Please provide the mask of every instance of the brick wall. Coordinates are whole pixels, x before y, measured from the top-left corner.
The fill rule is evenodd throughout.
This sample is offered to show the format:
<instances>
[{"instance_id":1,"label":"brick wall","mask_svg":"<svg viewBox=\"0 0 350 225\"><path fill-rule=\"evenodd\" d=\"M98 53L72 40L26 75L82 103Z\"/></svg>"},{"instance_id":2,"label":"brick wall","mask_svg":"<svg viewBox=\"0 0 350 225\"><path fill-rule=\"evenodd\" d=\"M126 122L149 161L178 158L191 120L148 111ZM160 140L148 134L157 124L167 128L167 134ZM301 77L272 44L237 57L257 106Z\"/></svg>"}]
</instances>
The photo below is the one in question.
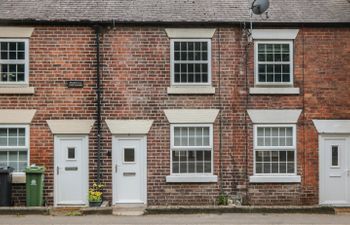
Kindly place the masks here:
<instances>
[{"instance_id":1,"label":"brick wall","mask_svg":"<svg viewBox=\"0 0 350 225\"><path fill-rule=\"evenodd\" d=\"M221 75L223 178L223 191L233 197L242 196L246 204L263 205L289 204L294 205L318 203L318 158L317 133L311 121L315 118L350 119L350 99L348 88L350 84L349 67L349 46L350 28L304 28L300 30L295 43L294 84L301 89L301 94L293 96L247 96L244 56L245 40L239 27L224 27L217 29L212 41L212 83L216 90L216 95L168 95L166 91L170 83L170 44L163 27L118 27L105 31L101 39L102 75L102 119L153 119L154 123L148 135L148 205L193 205L214 204L220 191L219 183L203 184L170 184L165 182L165 177L170 174L169 148L170 144L170 126L163 112L164 109L195 108L199 109L220 108L218 89ZM53 204L53 137L46 123L47 119L95 119L95 61L94 34L92 29L80 27L36 27L30 42L30 85L36 87L35 95L24 96L14 95L0 95L0 108L19 109L38 109L31 126L31 163L46 165L45 198L49 204ZM298 134L298 172L302 177L301 184L249 184L246 178L253 173L252 123L245 114L245 109L304 109L297 126ZM111 135L103 121L102 180L106 186L104 197L111 202L112 194L111 157L107 154L111 149ZM89 137L90 155L90 183L94 181L96 174L96 131L94 127ZM214 125L214 174L219 175L219 118ZM248 50L248 87L253 87L253 50L251 46ZM64 84L69 79L84 80L85 86L81 89L68 89Z\"/></svg>"},{"instance_id":2,"label":"brick wall","mask_svg":"<svg viewBox=\"0 0 350 225\"><path fill-rule=\"evenodd\" d=\"M25 206L26 204L26 188L25 184L12 184L12 197L11 195L12 201L14 206Z\"/></svg>"}]
</instances>

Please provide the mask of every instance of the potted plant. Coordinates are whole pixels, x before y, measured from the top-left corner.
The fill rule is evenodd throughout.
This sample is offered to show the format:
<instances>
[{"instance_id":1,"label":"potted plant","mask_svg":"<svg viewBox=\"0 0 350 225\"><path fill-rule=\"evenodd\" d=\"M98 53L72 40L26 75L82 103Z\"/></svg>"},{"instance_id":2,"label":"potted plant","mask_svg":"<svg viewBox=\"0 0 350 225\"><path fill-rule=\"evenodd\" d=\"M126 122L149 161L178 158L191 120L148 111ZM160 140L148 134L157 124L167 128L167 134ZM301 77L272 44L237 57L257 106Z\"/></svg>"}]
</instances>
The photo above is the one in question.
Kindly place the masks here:
<instances>
[{"instance_id":1,"label":"potted plant","mask_svg":"<svg viewBox=\"0 0 350 225\"><path fill-rule=\"evenodd\" d=\"M89 190L89 197L88 195L89 205L91 207L99 207L102 203L102 199L103 201L102 194L103 196L102 190L104 186L101 184L99 184L93 183L92 187Z\"/></svg>"}]
</instances>

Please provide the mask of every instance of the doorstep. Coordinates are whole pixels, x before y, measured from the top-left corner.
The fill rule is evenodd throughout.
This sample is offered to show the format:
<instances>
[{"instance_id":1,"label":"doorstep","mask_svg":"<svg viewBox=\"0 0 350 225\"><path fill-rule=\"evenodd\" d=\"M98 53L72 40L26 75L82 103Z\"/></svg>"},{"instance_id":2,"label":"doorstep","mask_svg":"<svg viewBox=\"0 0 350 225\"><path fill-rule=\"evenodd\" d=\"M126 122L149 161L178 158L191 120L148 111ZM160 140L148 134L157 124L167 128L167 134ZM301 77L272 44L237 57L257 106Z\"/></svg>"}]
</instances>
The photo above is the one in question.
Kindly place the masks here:
<instances>
[{"instance_id":1,"label":"doorstep","mask_svg":"<svg viewBox=\"0 0 350 225\"><path fill-rule=\"evenodd\" d=\"M338 214L350 214L350 207L336 207L335 209L335 213Z\"/></svg>"},{"instance_id":2,"label":"doorstep","mask_svg":"<svg viewBox=\"0 0 350 225\"><path fill-rule=\"evenodd\" d=\"M145 210L145 214L188 214L217 213L291 213L314 214L335 214L335 209L332 207L321 206L315 205L317 206L169 206L163 207L153 206L149 207Z\"/></svg>"}]
</instances>

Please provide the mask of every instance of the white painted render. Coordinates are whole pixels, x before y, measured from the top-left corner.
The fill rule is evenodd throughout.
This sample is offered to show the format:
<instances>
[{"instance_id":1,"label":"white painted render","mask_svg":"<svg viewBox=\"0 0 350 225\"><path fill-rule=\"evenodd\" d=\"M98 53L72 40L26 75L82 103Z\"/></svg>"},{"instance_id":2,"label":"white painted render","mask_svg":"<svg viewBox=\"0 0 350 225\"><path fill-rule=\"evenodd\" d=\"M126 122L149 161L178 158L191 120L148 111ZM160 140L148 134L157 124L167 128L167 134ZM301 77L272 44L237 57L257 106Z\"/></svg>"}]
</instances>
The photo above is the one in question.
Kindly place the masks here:
<instances>
[{"instance_id":1,"label":"white painted render","mask_svg":"<svg viewBox=\"0 0 350 225\"><path fill-rule=\"evenodd\" d=\"M36 112L36 110L23 110L17 109L9 110L11 109L8 109L4 110L0 110L0 124L30 124Z\"/></svg>"},{"instance_id":2,"label":"white painted render","mask_svg":"<svg viewBox=\"0 0 350 225\"><path fill-rule=\"evenodd\" d=\"M297 123L299 117L302 111L302 110L298 109L296 110L247 110L248 114L249 114L250 118L254 124L265 124L263 123L270 124L282 124L293 123Z\"/></svg>"},{"instance_id":3,"label":"white painted render","mask_svg":"<svg viewBox=\"0 0 350 225\"><path fill-rule=\"evenodd\" d=\"M291 40L295 39L299 31L299 29L253 29L252 33L252 37L253 39L257 39L264 40L262 39L284 40Z\"/></svg>"},{"instance_id":4,"label":"white painted render","mask_svg":"<svg viewBox=\"0 0 350 225\"><path fill-rule=\"evenodd\" d=\"M169 110L164 110L164 112L170 124L177 123L188 123L192 124L199 123L214 123L215 120L220 110L216 109L173 109Z\"/></svg>"},{"instance_id":5,"label":"white painted render","mask_svg":"<svg viewBox=\"0 0 350 225\"><path fill-rule=\"evenodd\" d=\"M30 38L34 29L33 27L12 27L2 26L4 27L0 27L0 38Z\"/></svg>"},{"instance_id":6,"label":"white painted render","mask_svg":"<svg viewBox=\"0 0 350 225\"><path fill-rule=\"evenodd\" d=\"M251 94L255 94L260 95L258 94L265 95L263 94L276 95L287 95L300 94L300 90L299 88L287 87L280 88L278 87L263 87L265 88L259 87L254 87L249 89L249 93Z\"/></svg>"},{"instance_id":7,"label":"white painted render","mask_svg":"<svg viewBox=\"0 0 350 225\"><path fill-rule=\"evenodd\" d=\"M35 92L35 88L33 87L8 87L0 86L0 94L34 94Z\"/></svg>"},{"instance_id":8,"label":"white painted render","mask_svg":"<svg viewBox=\"0 0 350 225\"><path fill-rule=\"evenodd\" d=\"M183 86L175 87L177 86L167 87L167 93L170 94L215 94L215 88L210 86Z\"/></svg>"},{"instance_id":9,"label":"white painted render","mask_svg":"<svg viewBox=\"0 0 350 225\"><path fill-rule=\"evenodd\" d=\"M212 29L194 28L166 28L165 31L166 32L168 37L171 38L212 38L214 34L216 29Z\"/></svg>"},{"instance_id":10,"label":"white painted render","mask_svg":"<svg viewBox=\"0 0 350 225\"><path fill-rule=\"evenodd\" d=\"M89 134L92 127L95 121L93 120L47 120L50 129L53 134Z\"/></svg>"},{"instance_id":11,"label":"white painted render","mask_svg":"<svg viewBox=\"0 0 350 225\"><path fill-rule=\"evenodd\" d=\"M319 134L325 134L323 133L334 134L350 134L350 120L313 120L313 122Z\"/></svg>"},{"instance_id":12,"label":"white painted render","mask_svg":"<svg viewBox=\"0 0 350 225\"><path fill-rule=\"evenodd\" d=\"M153 123L153 120L106 120L106 123L111 133L115 135L120 134L148 134L149 131Z\"/></svg>"}]
</instances>

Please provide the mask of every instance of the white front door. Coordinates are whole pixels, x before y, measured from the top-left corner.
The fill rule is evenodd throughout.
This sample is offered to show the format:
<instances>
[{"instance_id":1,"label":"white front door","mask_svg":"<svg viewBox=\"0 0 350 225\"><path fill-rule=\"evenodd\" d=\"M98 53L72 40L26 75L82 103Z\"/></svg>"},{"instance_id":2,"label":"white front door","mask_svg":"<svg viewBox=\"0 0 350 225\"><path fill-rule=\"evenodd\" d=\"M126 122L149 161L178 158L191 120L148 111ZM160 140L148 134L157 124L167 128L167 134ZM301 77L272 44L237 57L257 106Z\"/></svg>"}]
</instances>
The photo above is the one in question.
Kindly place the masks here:
<instances>
[{"instance_id":1,"label":"white front door","mask_svg":"<svg viewBox=\"0 0 350 225\"><path fill-rule=\"evenodd\" d=\"M345 136L341 137L331 136L321 136L320 141L320 204L331 205L350 205L350 143L350 138Z\"/></svg>"},{"instance_id":2,"label":"white front door","mask_svg":"<svg viewBox=\"0 0 350 225\"><path fill-rule=\"evenodd\" d=\"M113 204L134 203L142 204L146 204L146 187L147 183L146 178L147 170L146 172L147 165L146 158L147 156L146 137L113 137L113 151L112 155L113 167L112 169L113 173Z\"/></svg>"},{"instance_id":3,"label":"white front door","mask_svg":"<svg viewBox=\"0 0 350 225\"><path fill-rule=\"evenodd\" d=\"M64 205L86 205L88 196L88 136L55 136L55 206Z\"/></svg>"}]
</instances>

